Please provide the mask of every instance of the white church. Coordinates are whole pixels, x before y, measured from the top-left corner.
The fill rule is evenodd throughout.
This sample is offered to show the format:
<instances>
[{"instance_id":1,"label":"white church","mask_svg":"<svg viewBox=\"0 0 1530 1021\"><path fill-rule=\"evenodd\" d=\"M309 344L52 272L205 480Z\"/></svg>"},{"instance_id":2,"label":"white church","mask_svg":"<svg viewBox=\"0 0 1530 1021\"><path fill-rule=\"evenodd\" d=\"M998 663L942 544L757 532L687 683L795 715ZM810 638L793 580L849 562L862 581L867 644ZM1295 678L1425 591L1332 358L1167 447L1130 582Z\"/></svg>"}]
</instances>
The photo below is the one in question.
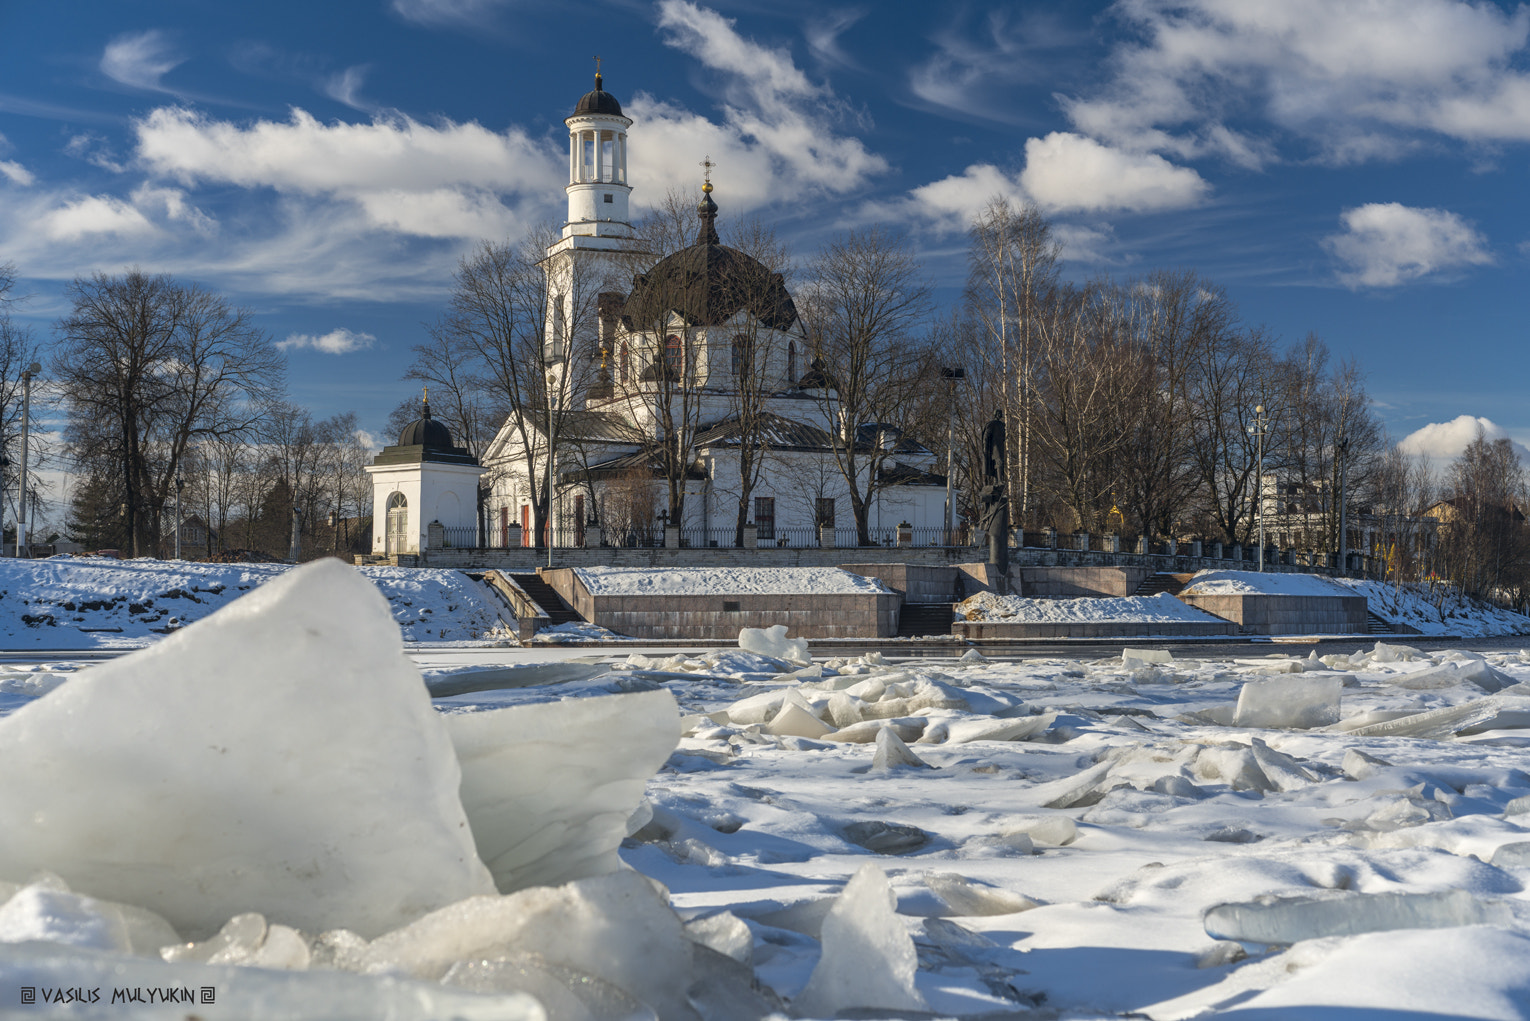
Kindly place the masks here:
<instances>
[{"instance_id":1,"label":"white church","mask_svg":"<svg viewBox=\"0 0 1530 1021\"><path fill-rule=\"evenodd\" d=\"M852 506L833 443L838 409L834 378L809 358L807 335L782 277L746 253L720 243L709 173L694 223L694 243L656 262L631 223L628 133L633 124L598 75L565 122L569 131L567 221L543 261L548 298L539 409L507 420L477 461L455 446L446 427L425 413L368 467L374 482L374 554L424 552L435 524L452 546L536 545L534 507L552 480L552 510L546 528L556 546L658 545L667 526L677 526L683 546L733 546L748 534L738 527L745 470L753 480L742 506L760 547L855 543ZM873 542L890 542L900 524L937 529L945 519L946 479L933 473L935 454L891 427L859 422L852 432L862 455L875 448L880 487L867 513ZM678 501L680 521L669 520Z\"/></svg>"}]
</instances>

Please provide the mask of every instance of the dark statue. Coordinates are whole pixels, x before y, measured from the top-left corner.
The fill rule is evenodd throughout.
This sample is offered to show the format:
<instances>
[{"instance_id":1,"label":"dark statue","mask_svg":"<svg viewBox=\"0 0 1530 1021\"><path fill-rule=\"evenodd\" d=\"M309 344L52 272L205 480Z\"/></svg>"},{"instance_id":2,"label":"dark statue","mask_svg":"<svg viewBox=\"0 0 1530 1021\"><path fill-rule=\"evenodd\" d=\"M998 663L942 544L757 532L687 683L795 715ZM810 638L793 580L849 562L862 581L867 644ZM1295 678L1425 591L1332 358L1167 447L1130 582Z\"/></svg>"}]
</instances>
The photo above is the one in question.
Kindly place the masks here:
<instances>
[{"instance_id":1,"label":"dark statue","mask_svg":"<svg viewBox=\"0 0 1530 1021\"><path fill-rule=\"evenodd\" d=\"M981 509L980 525L987 532L989 545L988 562L1002 595L1007 588L1009 513L1008 500L1003 479L1005 466L1005 425L1001 409L986 426L983 433L984 467L984 488L980 491Z\"/></svg>"}]
</instances>

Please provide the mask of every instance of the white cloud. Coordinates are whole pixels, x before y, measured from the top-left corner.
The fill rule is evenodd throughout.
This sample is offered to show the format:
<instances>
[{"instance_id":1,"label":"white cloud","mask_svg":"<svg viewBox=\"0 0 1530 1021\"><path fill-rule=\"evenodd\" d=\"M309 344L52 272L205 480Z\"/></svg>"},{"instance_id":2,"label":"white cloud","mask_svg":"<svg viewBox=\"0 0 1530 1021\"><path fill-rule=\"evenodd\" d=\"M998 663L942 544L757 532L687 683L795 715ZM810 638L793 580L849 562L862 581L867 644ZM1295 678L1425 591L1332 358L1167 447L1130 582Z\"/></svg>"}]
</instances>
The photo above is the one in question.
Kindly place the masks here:
<instances>
[{"instance_id":1,"label":"white cloud","mask_svg":"<svg viewBox=\"0 0 1530 1021\"><path fill-rule=\"evenodd\" d=\"M856 23L865 17L868 12L866 8L829 10L809 20L803 30L810 50L820 61L843 67L857 67L856 62L849 57L839 45L839 37Z\"/></svg>"},{"instance_id":2,"label":"white cloud","mask_svg":"<svg viewBox=\"0 0 1530 1021\"><path fill-rule=\"evenodd\" d=\"M887 162L856 138L837 132L836 121L845 109L828 88L811 82L785 50L770 49L737 34L732 21L686 0L661 0L659 23L667 44L688 53L723 76L722 123L640 93L629 106L643 141L632 145L631 179L643 189L634 196L639 202L658 202L669 188L695 191L700 174L696 165L702 156L711 155L717 166L718 201L743 210L803 190L839 194L862 188L866 178L887 171Z\"/></svg>"},{"instance_id":3,"label":"white cloud","mask_svg":"<svg viewBox=\"0 0 1530 1021\"><path fill-rule=\"evenodd\" d=\"M326 95L335 100L353 108L361 110L370 110L374 106L360 98L360 90L364 82L368 69L364 64L350 67L341 72L331 75L325 80L323 88Z\"/></svg>"},{"instance_id":4,"label":"white cloud","mask_svg":"<svg viewBox=\"0 0 1530 1021\"><path fill-rule=\"evenodd\" d=\"M913 189L910 193L912 212L933 221L943 229L964 229L995 196L1014 202L1032 201L1048 213L1153 212L1192 207L1203 200L1211 188L1193 169L1175 166L1156 154L1126 152L1074 134L1055 131L1044 138L1031 138L1025 143L1026 163L1018 175L1011 176L992 164L971 164L963 172ZM1079 251L1093 250L1093 246L1080 245Z\"/></svg>"},{"instance_id":5,"label":"white cloud","mask_svg":"<svg viewBox=\"0 0 1530 1021\"><path fill-rule=\"evenodd\" d=\"M1231 129L1228 121L1250 117L1314 143L1325 157L1337 163L1389 156L1408 146L1408 136L1422 132L1471 141L1530 140L1530 77L1520 70L1530 32L1530 8L1457 0L1285 0L1279 3L1252 3L1239 0L1121 0L1111 9L1138 37L1113 52L1111 82L1097 93L1063 100L1076 129L1111 143L1191 157L1213 153L1251 168L1275 157L1271 139Z\"/></svg>"},{"instance_id":6,"label":"white cloud","mask_svg":"<svg viewBox=\"0 0 1530 1021\"><path fill-rule=\"evenodd\" d=\"M427 125L402 116L378 117L368 124L322 123L306 112L295 108L287 122L260 121L244 125L211 119L185 108L158 108L136 123L139 159L154 173L188 185L206 181L354 201L366 214L371 226L426 237L497 237L514 230L521 219L494 196L504 194L541 204L557 193L562 165L547 148L534 143L516 128L500 135L475 123Z\"/></svg>"},{"instance_id":7,"label":"white cloud","mask_svg":"<svg viewBox=\"0 0 1530 1021\"><path fill-rule=\"evenodd\" d=\"M395 12L407 20L429 25L452 26L471 26L480 24L491 17L499 8L509 5L510 0L393 0L392 6Z\"/></svg>"},{"instance_id":8,"label":"white cloud","mask_svg":"<svg viewBox=\"0 0 1530 1021\"><path fill-rule=\"evenodd\" d=\"M188 202L185 193L179 189L159 187L143 184L132 192L133 205L140 211L152 209L170 221L186 223L199 234L210 236L217 233L218 223L202 210Z\"/></svg>"},{"instance_id":9,"label":"white cloud","mask_svg":"<svg viewBox=\"0 0 1530 1021\"><path fill-rule=\"evenodd\" d=\"M910 193L914 211L946 229L964 230L995 196L1018 203L1027 199L1017 180L991 164L969 165L960 175L953 175L915 188Z\"/></svg>"},{"instance_id":10,"label":"white cloud","mask_svg":"<svg viewBox=\"0 0 1530 1021\"><path fill-rule=\"evenodd\" d=\"M83 160L94 166L115 173L123 173L127 168L118 161L106 140L102 137L93 133L88 132L70 137L63 151L69 156Z\"/></svg>"},{"instance_id":11,"label":"white cloud","mask_svg":"<svg viewBox=\"0 0 1530 1021\"><path fill-rule=\"evenodd\" d=\"M157 228L135 206L115 197L98 195L77 199L50 210L40 218L39 225L43 234L50 240L63 242L78 241L94 235L142 236L156 234Z\"/></svg>"},{"instance_id":12,"label":"white cloud","mask_svg":"<svg viewBox=\"0 0 1530 1021\"><path fill-rule=\"evenodd\" d=\"M291 334L286 339L277 342L275 346L282 350L311 349L328 354L340 355L370 348L375 345L376 339L373 335L362 332L355 332L345 328L338 328L322 335L300 334Z\"/></svg>"},{"instance_id":13,"label":"white cloud","mask_svg":"<svg viewBox=\"0 0 1530 1021\"><path fill-rule=\"evenodd\" d=\"M18 162L0 160L0 175L20 186L28 186L34 183L34 175Z\"/></svg>"},{"instance_id":14,"label":"white cloud","mask_svg":"<svg viewBox=\"0 0 1530 1021\"><path fill-rule=\"evenodd\" d=\"M1488 441L1511 438L1505 429L1485 417L1477 417L1463 414L1448 422L1428 424L1410 434L1398 443L1398 447L1403 453L1418 456L1427 456L1435 462L1446 462L1454 460L1476 439L1479 430ZM1522 457L1530 456L1530 451L1516 441L1516 448Z\"/></svg>"},{"instance_id":15,"label":"white cloud","mask_svg":"<svg viewBox=\"0 0 1530 1021\"><path fill-rule=\"evenodd\" d=\"M1322 244L1347 267L1338 276L1350 287L1391 287L1443 270L1494 262L1483 235L1454 213L1439 209L1410 207L1395 203L1371 203L1342 212L1341 221L1345 232L1325 238Z\"/></svg>"},{"instance_id":16,"label":"white cloud","mask_svg":"<svg viewBox=\"0 0 1530 1021\"><path fill-rule=\"evenodd\" d=\"M185 60L176 53L167 35L161 30L156 29L120 35L106 45L99 65L102 72L120 83L147 90L164 91L161 78Z\"/></svg>"},{"instance_id":17,"label":"white cloud","mask_svg":"<svg viewBox=\"0 0 1530 1021\"><path fill-rule=\"evenodd\" d=\"M1176 166L1156 154L1126 152L1073 133L1054 132L1041 139L1031 138L1026 143L1026 166L1020 176L1020 185L1043 209L1056 212L1118 210L1148 212L1182 208L1199 204L1210 188L1194 169Z\"/></svg>"}]
</instances>

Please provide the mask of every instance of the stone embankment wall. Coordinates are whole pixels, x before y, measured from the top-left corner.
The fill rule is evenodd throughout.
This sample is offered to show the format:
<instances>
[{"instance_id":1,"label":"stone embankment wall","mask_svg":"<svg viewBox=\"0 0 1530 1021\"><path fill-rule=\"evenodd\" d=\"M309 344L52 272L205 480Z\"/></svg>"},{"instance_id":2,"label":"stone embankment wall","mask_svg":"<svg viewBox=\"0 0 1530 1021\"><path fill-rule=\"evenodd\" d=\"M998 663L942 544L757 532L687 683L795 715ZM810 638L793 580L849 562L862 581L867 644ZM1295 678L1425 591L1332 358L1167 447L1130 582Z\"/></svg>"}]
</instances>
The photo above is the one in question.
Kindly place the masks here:
<instances>
[{"instance_id":1,"label":"stone embankment wall","mask_svg":"<svg viewBox=\"0 0 1530 1021\"><path fill-rule=\"evenodd\" d=\"M1183 594L1179 597L1188 604L1225 619L1237 622L1245 633L1265 635L1288 634L1364 634L1367 630L1367 600L1362 596L1310 596L1253 594L1249 595L1205 595Z\"/></svg>"},{"instance_id":2,"label":"stone embankment wall","mask_svg":"<svg viewBox=\"0 0 1530 1021\"><path fill-rule=\"evenodd\" d=\"M1068 638L1101 638L1128 637L1149 639L1156 637L1211 637L1235 635L1239 626L1230 622L1180 622L1138 623L1106 621L1082 622L956 621L953 625L953 633L973 640L1038 640Z\"/></svg>"},{"instance_id":3,"label":"stone embankment wall","mask_svg":"<svg viewBox=\"0 0 1530 1021\"><path fill-rule=\"evenodd\" d=\"M586 620L624 635L645 639L735 639L742 627L763 628L785 623L790 637L820 638L885 637L897 634L897 614L903 598L900 594L822 594L602 595L589 593L572 568L541 569L538 573Z\"/></svg>"}]
</instances>

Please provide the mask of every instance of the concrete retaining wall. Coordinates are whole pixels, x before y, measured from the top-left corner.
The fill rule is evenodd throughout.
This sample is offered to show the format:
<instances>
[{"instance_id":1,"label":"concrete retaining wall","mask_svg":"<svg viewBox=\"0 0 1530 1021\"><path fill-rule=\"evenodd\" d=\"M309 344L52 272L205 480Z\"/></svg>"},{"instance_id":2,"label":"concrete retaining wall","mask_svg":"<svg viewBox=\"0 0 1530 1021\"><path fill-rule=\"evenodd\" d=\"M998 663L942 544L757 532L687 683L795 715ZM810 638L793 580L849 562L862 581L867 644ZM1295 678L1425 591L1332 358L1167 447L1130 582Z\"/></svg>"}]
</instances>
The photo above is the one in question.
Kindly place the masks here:
<instances>
[{"instance_id":1,"label":"concrete retaining wall","mask_svg":"<svg viewBox=\"0 0 1530 1021\"><path fill-rule=\"evenodd\" d=\"M1070 638L1158 637L1207 637L1237 634L1237 627L1234 623L1196 622L1167 623L959 621L953 624L953 633L971 639L1003 639L1014 640Z\"/></svg>"},{"instance_id":2,"label":"concrete retaining wall","mask_svg":"<svg viewBox=\"0 0 1530 1021\"><path fill-rule=\"evenodd\" d=\"M1367 600L1360 596L1224 595L1181 594L1180 598L1189 605L1239 624L1245 632L1259 634L1365 633L1367 629Z\"/></svg>"},{"instance_id":3,"label":"concrete retaining wall","mask_svg":"<svg viewBox=\"0 0 1530 1021\"><path fill-rule=\"evenodd\" d=\"M1122 597L1132 595L1153 570L1144 566L1121 565L1117 566L1023 566L1011 569L1011 579L1018 575L1019 585L1015 592L1029 598Z\"/></svg>"},{"instance_id":4,"label":"concrete retaining wall","mask_svg":"<svg viewBox=\"0 0 1530 1021\"><path fill-rule=\"evenodd\" d=\"M847 572L881 580L886 586L903 595L904 602L918 604L949 603L958 600L957 568L904 563L858 563L837 565Z\"/></svg>"},{"instance_id":5,"label":"concrete retaining wall","mask_svg":"<svg viewBox=\"0 0 1530 1021\"><path fill-rule=\"evenodd\" d=\"M903 598L898 593L811 595L740 593L736 595L598 595L589 593L572 568L539 569L538 573L586 620L624 635L642 639L734 639L742 627L764 628L779 624L787 625L789 638L817 638L887 637L897 634L897 614Z\"/></svg>"}]
</instances>

